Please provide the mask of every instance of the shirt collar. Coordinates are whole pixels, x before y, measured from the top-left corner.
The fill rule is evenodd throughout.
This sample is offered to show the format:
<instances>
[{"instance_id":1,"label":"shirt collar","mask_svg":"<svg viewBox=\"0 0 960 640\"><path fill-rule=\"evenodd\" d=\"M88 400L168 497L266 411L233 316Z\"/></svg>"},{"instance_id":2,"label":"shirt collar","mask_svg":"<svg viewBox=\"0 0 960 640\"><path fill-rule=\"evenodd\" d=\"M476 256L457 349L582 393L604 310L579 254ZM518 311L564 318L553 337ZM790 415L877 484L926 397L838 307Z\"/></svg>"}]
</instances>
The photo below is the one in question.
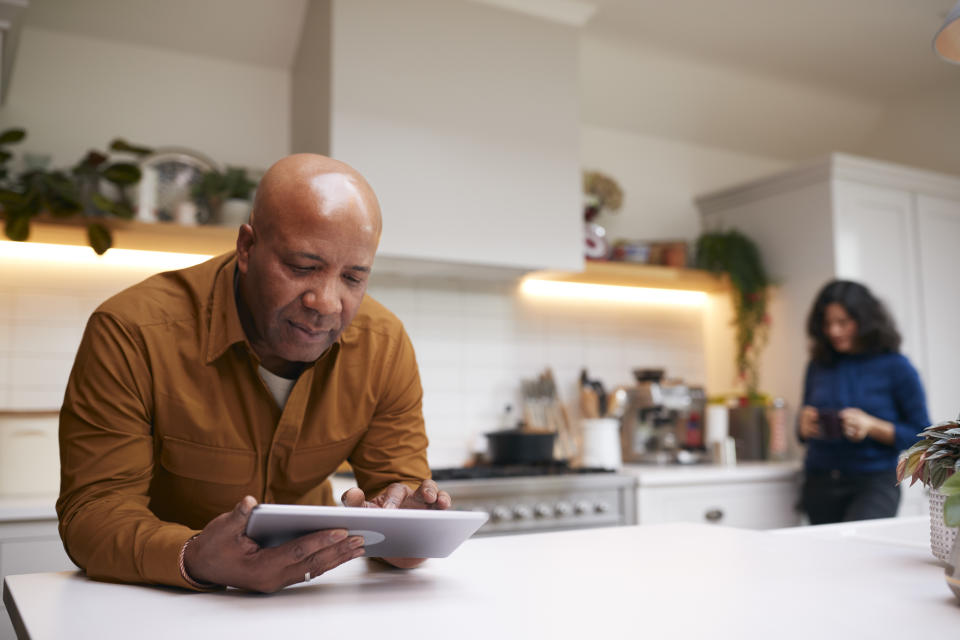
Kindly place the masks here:
<instances>
[{"instance_id":1,"label":"shirt collar","mask_svg":"<svg viewBox=\"0 0 960 640\"><path fill-rule=\"evenodd\" d=\"M220 357L234 344L239 342L248 343L240 320L234 293L234 282L237 265L236 256L234 252L220 270L216 274L213 285L209 312L208 337L205 353L205 361L207 365ZM248 344L248 350L252 352Z\"/></svg>"},{"instance_id":2,"label":"shirt collar","mask_svg":"<svg viewBox=\"0 0 960 640\"><path fill-rule=\"evenodd\" d=\"M208 336L205 354L205 363L209 364L219 358L234 344L243 343L251 356L259 366L259 359L249 342L240 321L235 292L235 281L237 277L237 259L234 251L220 270L216 274L213 286L209 313ZM341 349L342 334L316 361L307 365L307 369L328 358L336 358Z\"/></svg>"}]
</instances>

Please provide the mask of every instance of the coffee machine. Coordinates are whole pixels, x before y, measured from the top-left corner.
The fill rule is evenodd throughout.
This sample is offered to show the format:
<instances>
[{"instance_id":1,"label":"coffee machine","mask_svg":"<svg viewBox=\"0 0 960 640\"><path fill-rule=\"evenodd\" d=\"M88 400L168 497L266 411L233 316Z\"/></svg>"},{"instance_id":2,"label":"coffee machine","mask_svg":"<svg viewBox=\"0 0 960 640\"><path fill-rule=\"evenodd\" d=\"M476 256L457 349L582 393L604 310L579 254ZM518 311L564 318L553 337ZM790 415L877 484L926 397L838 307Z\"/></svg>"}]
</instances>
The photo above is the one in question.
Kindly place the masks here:
<instances>
[{"instance_id":1,"label":"coffee machine","mask_svg":"<svg viewBox=\"0 0 960 640\"><path fill-rule=\"evenodd\" d=\"M636 383L627 389L627 405L621 420L621 444L623 460L627 462L656 463L661 464L698 460L703 449L703 421L706 397L702 387L688 385L679 380L665 378L665 369L634 369Z\"/></svg>"}]
</instances>

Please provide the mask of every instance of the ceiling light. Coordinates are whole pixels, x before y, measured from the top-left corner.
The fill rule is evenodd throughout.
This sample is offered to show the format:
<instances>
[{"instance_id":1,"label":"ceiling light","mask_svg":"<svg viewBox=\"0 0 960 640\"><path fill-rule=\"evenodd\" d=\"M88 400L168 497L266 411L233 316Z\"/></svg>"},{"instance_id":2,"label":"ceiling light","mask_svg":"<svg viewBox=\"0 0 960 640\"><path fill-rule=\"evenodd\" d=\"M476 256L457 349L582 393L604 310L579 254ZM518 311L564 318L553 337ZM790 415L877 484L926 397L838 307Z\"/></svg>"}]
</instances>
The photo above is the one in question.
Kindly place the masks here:
<instances>
[{"instance_id":1,"label":"ceiling light","mask_svg":"<svg viewBox=\"0 0 960 640\"><path fill-rule=\"evenodd\" d=\"M958 2L948 14L943 24L934 37L933 42L933 47L935 51L940 57L949 62L956 64L960 64L960 2Z\"/></svg>"},{"instance_id":2,"label":"ceiling light","mask_svg":"<svg viewBox=\"0 0 960 640\"><path fill-rule=\"evenodd\" d=\"M529 278L522 281L521 290L526 295L559 299L578 300L594 300L620 302L688 306L704 306L708 300L708 294L701 291L682 290L595 284L536 279Z\"/></svg>"}]
</instances>

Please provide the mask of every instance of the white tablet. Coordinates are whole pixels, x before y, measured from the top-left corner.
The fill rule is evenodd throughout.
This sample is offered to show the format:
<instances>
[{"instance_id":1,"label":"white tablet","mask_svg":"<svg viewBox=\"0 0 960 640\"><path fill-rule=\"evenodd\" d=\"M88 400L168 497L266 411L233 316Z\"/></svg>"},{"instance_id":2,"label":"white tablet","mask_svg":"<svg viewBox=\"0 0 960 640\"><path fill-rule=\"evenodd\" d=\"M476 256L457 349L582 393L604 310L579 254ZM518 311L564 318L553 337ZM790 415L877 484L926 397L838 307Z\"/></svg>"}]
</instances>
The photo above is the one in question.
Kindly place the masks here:
<instances>
[{"instance_id":1,"label":"white tablet","mask_svg":"<svg viewBox=\"0 0 960 640\"><path fill-rule=\"evenodd\" d=\"M295 538L315 531L327 529L347 529L350 535L360 535L364 537L366 554L370 557L410 557L417 558L446 557L485 523L489 516L486 512L446 510L393 509L275 504L259 504L253 510L246 526L246 535L265 547L277 546Z\"/></svg>"}]
</instances>

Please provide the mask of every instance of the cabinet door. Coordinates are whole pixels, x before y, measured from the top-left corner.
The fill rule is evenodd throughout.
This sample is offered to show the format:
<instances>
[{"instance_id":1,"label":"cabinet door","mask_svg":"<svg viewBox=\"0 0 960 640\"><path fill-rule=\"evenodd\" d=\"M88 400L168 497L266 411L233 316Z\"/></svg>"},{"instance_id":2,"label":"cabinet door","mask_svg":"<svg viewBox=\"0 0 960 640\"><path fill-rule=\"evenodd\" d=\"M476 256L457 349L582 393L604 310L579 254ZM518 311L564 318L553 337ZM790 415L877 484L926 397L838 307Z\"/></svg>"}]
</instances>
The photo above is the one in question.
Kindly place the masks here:
<instances>
[{"instance_id":1,"label":"cabinet door","mask_svg":"<svg viewBox=\"0 0 960 640\"><path fill-rule=\"evenodd\" d=\"M924 379L931 419L937 421L956 417L960 408L960 333L956 330L960 314L960 289L957 285L958 268L956 255L960 244L960 201L924 196L919 196L917 202L920 278L922 290L923 332L928 362Z\"/></svg>"},{"instance_id":2,"label":"cabinet door","mask_svg":"<svg viewBox=\"0 0 960 640\"><path fill-rule=\"evenodd\" d=\"M919 311L920 298L916 285L918 275L915 246L915 232L913 195L906 191L844 181L834 181L835 212L834 225L834 248L836 260L836 277L861 282L870 288L888 307L903 337L902 350L921 371L925 370L925 355L919 333Z\"/></svg>"},{"instance_id":3,"label":"cabinet door","mask_svg":"<svg viewBox=\"0 0 960 640\"><path fill-rule=\"evenodd\" d=\"M797 481L791 480L734 483L710 486L704 485L656 487L641 487L638 493L638 517L641 524L680 522L710 523L752 529L765 529L789 527L800 525L800 515L796 508L799 492Z\"/></svg>"}]
</instances>

